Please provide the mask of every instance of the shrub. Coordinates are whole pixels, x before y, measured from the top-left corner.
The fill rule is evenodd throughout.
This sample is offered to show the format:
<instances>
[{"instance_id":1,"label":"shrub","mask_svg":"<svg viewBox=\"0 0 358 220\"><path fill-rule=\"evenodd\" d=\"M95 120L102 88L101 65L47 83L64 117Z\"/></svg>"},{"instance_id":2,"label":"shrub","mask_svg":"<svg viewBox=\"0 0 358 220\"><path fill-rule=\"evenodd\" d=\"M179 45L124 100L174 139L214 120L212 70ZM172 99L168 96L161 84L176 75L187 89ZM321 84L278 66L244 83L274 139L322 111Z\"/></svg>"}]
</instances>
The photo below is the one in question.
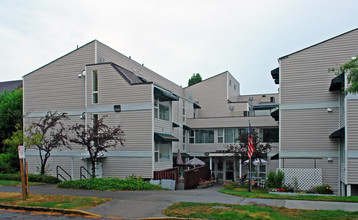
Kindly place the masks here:
<instances>
[{"instance_id":1,"label":"shrub","mask_svg":"<svg viewBox=\"0 0 358 220\"><path fill-rule=\"evenodd\" d=\"M267 177L267 179L266 183L268 188L277 188L275 182L276 177L276 173L272 171L270 171Z\"/></svg>"},{"instance_id":2,"label":"shrub","mask_svg":"<svg viewBox=\"0 0 358 220\"><path fill-rule=\"evenodd\" d=\"M332 188L328 185L318 185L320 186L315 186L314 191L314 193L323 194L333 194Z\"/></svg>"},{"instance_id":3,"label":"shrub","mask_svg":"<svg viewBox=\"0 0 358 220\"><path fill-rule=\"evenodd\" d=\"M284 178L284 172L280 170L278 170L276 176L275 183L277 187L277 188L281 188L283 184Z\"/></svg>"},{"instance_id":4,"label":"shrub","mask_svg":"<svg viewBox=\"0 0 358 220\"><path fill-rule=\"evenodd\" d=\"M29 174L28 177L30 182L42 182L52 184L62 182L59 180L55 177L47 175L33 174ZM4 180L8 180L21 181L21 174L19 173L16 173L12 174L0 174L0 179Z\"/></svg>"},{"instance_id":5,"label":"shrub","mask_svg":"<svg viewBox=\"0 0 358 220\"><path fill-rule=\"evenodd\" d=\"M283 184L284 176L284 172L280 170L278 170L277 173L273 172L274 171L269 172L266 184L267 184L268 188L282 188Z\"/></svg>"},{"instance_id":6,"label":"shrub","mask_svg":"<svg viewBox=\"0 0 358 220\"><path fill-rule=\"evenodd\" d=\"M163 188L158 185L154 185L140 178L134 177L128 177L127 179L111 178L94 178L78 180L73 180L62 182L57 186L60 188L84 189L87 190L162 190Z\"/></svg>"},{"instance_id":7,"label":"shrub","mask_svg":"<svg viewBox=\"0 0 358 220\"><path fill-rule=\"evenodd\" d=\"M227 189L232 190L236 188L238 188L238 183L233 181L228 181L230 182L224 182L224 188Z\"/></svg>"}]
</instances>

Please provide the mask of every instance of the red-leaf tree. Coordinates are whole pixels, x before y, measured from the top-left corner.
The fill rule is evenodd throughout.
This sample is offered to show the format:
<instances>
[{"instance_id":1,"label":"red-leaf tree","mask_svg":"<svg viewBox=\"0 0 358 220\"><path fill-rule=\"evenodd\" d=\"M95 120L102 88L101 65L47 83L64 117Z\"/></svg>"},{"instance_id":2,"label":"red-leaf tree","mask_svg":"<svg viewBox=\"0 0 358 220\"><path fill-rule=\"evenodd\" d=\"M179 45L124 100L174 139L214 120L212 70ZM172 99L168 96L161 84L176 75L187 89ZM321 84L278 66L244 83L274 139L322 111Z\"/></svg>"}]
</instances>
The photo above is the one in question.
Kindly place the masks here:
<instances>
[{"instance_id":1,"label":"red-leaf tree","mask_svg":"<svg viewBox=\"0 0 358 220\"><path fill-rule=\"evenodd\" d=\"M248 133L243 133L236 139L239 143L235 144L231 144L227 146L227 151L231 153L233 153L238 157L244 160L244 161L248 159ZM259 138L257 132L252 132L254 151L252 156L251 161L256 158L265 158L267 154L271 151L272 147L270 143L262 144L260 143Z\"/></svg>"},{"instance_id":2,"label":"red-leaf tree","mask_svg":"<svg viewBox=\"0 0 358 220\"><path fill-rule=\"evenodd\" d=\"M61 113L49 111L44 118L42 116L38 122L32 122L30 127L27 131L27 135L25 135L24 140L27 146L34 146L38 148L41 162L40 174L45 174L45 170L47 161L50 156L53 149L63 146L69 147L67 143L67 135L63 124L60 120L67 120L68 118L65 113Z\"/></svg>"},{"instance_id":3,"label":"red-leaf tree","mask_svg":"<svg viewBox=\"0 0 358 220\"><path fill-rule=\"evenodd\" d=\"M76 124L70 127L69 130L74 132L74 136L69 138L70 142L81 145L83 147L88 151L92 169L92 178L95 178L96 174L95 171L97 162L99 158L101 152L107 152L107 148L115 147L119 144L123 147L125 139L121 124L114 127L110 127L105 124L103 120L107 117L106 115L99 119L92 119L93 122L91 126L89 122L87 126L83 124Z\"/></svg>"}]
</instances>

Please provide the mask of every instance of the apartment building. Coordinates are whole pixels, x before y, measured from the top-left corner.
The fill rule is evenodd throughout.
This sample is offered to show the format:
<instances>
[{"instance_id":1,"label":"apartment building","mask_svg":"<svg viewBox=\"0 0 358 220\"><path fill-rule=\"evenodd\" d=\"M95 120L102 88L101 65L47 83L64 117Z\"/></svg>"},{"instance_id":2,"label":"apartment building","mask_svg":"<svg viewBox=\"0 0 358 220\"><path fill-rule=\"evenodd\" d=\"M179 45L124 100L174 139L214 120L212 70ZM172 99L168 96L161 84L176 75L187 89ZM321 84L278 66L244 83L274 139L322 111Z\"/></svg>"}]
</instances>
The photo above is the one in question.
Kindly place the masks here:
<instances>
[{"instance_id":1,"label":"apartment building","mask_svg":"<svg viewBox=\"0 0 358 220\"><path fill-rule=\"evenodd\" d=\"M173 167L173 160L179 148L184 157L199 157L209 163L217 177L222 180L233 179L240 175L238 158L224 154L227 144L234 143L239 134L248 127L248 120L260 133L264 141L278 140L278 124L269 114L277 107L278 94L266 94L247 96L240 95L240 83L227 71L192 86L183 88L128 57L95 40L23 76L24 104L24 124L27 128L33 120L38 120L49 111L65 112L70 117L63 123L67 126L77 123L92 123L91 119L107 115L105 123L111 126L121 124L124 131L126 140L124 146L118 146L103 153L97 168L96 175L104 177L114 176L124 178L133 174L146 178L152 178L153 171L162 170ZM48 172L55 176L57 165L67 171L73 179L80 179L80 167L89 168L88 153L79 146L71 144L71 149L64 147L53 151L48 161ZM39 163L39 152L32 147L25 152L30 172L35 173Z\"/></svg>"},{"instance_id":2,"label":"apartment building","mask_svg":"<svg viewBox=\"0 0 358 220\"><path fill-rule=\"evenodd\" d=\"M276 84L279 84L279 115L278 113L280 134L279 149L279 168L322 168L322 183L331 185L336 195L358 195L358 96L354 94L343 95L343 91L347 86L345 75L337 76L332 72L328 72L328 68L334 68L349 61L358 54L358 28L348 32L282 57L278 59L279 68L272 70L271 74Z\"/></svg>"}]
</instances>

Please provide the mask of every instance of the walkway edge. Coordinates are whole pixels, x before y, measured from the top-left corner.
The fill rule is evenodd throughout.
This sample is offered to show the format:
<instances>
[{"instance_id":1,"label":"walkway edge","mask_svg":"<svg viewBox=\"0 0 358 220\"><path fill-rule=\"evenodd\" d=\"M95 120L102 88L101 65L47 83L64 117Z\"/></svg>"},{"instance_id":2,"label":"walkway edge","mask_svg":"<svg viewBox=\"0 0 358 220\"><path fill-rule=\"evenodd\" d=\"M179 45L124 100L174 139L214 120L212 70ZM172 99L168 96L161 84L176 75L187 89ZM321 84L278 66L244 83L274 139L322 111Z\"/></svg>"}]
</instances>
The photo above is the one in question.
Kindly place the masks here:
<instances>
[{"instance_id":1,"label":"walkway edge","mask_svg":"<svg viewBox=\"0 0 358 220\"><path fill-rule=\"evenodd\" d=\"M33 211L52 212L58 212L64 214L75 214L84 216L99 217L97 218L102 217L101 215L92 213L87 211L71 209L60 209L56 208L38 207L26 206L10 205L0 204L0 208L7 209L22 210L29 211Z\"/></svg>"}]
</instances>

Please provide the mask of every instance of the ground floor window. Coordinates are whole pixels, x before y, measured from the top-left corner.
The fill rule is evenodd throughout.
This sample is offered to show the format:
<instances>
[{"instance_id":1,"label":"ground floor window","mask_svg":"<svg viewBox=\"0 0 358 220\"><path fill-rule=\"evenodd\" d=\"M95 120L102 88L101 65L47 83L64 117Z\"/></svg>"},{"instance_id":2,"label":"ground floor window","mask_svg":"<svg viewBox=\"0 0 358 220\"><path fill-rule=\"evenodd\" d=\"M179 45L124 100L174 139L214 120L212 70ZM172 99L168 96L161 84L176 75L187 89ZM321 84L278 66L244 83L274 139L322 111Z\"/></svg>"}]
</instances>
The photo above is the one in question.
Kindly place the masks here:
<instances>
[{"instance_id":1,"label":"ground floor window","mask_svg":"<svg viewBox=\"0 0 358 220\"><path fill-rule=\"evenodd\" d=\"M155 142L155 151L154 149L155 162L170 162L170 157L172 153L172 147L171 142Z\"/></svg>"}]
</instances>

